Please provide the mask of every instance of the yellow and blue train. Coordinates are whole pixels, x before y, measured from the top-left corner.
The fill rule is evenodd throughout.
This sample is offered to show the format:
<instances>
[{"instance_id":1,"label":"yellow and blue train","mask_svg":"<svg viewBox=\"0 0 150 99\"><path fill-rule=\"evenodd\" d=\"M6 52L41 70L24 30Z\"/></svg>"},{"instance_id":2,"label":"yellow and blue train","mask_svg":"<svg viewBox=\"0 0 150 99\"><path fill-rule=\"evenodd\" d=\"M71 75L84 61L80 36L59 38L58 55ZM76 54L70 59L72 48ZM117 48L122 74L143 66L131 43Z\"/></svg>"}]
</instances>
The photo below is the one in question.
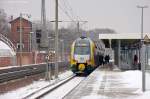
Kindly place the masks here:
<instances>
[{"instance_id":1,"label":"yellow and blue train","mask_svg":"<svg viewBox=\"0 0 150 99\"><path fill-rule=\"evenodd\" d=\"M78 38L72 43L71 50L71 56L70 63L72 72L76 74L88 74L92 72L95 68L102 64L102 62L100 61L103 56L105 51L105 47L103 42L101 40L93 42L90 38L85 37L81 36L83 37Z\"/></svg>"}]
</instances>

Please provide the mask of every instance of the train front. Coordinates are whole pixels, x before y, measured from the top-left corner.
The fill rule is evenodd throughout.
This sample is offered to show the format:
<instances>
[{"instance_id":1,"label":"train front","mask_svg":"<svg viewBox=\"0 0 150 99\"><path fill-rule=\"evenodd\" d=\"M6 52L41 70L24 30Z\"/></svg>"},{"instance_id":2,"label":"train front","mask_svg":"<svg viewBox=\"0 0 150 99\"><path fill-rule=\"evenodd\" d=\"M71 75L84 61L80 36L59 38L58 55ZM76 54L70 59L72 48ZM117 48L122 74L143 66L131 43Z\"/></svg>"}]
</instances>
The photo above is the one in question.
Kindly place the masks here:
<instances>
[{"instance_id":1,"label":"train front","mask_svg":"<svg viewBox=\"0 0 150 99\"><path fill-rule=\"evenodd\" d=\"M75 43L72 44L71 53L71 70L76 74L82 74L80 73L88 74L94 69L92 65L94 64L92 64L93 62L92 63L93 58L92 60L93 53L93 49L91 45L91 40L87 38L81 38L83 37L79 38L73 42Z\"/></svg>"}]
</instances>

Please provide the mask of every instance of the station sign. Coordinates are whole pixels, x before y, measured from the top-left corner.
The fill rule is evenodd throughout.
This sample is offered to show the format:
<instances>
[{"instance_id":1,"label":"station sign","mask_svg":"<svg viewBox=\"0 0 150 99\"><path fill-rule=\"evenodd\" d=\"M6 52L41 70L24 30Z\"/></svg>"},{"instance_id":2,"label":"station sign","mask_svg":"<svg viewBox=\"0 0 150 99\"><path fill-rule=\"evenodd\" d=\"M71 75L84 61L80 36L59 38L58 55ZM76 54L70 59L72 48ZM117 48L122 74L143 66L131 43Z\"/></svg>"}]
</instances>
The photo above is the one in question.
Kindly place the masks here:
<instances>
[{"instance_id":1,"label":"station sign","mask_svg":"<svg viewBox=\"0 0 150 99\"><path fill-rule=\"evenodd\" d=\"M145 35L144 40L144 42L150 42L150 40L148 36L149 35Z\"/></svg>"}]
</instances>

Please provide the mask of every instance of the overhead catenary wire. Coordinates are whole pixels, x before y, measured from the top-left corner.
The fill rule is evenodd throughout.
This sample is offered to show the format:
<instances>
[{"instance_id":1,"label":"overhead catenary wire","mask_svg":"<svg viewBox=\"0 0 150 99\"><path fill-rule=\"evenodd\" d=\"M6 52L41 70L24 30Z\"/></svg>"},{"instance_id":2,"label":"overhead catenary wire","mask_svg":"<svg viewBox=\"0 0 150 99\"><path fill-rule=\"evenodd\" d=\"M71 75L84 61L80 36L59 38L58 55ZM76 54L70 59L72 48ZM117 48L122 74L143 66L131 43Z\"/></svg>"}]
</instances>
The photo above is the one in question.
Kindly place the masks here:
<instances>
[{"instance_id":1,"label":"overhead catenary wire","mask_svg":"<svg viewBox=\"0 0 150 99\"><path fill-rule=\"evenodd\" d=\"M58 2L58 6L62 13L63 13L72 21L67 21L68 22L74 22L72 23L77 24L78 31L79 31L80 24L79 26L78 23L79 25L81 21L82 22L86 23L87 21L80 20L82 19L78 16L76 15L75 14L73 10L68 1L69 0L60 0L60 2ZM66 22L66 21L62 21L62 22ZM82 25L81 24L81 26L82 26Z\"/></svg>"},{"instance_id":2,"label":"overhead catenary wire","mask_svg":"<svg viewBox=\"0 0 150 99\"><path fill-rule=\"evenodd\" d=\"M59 0L63 2L64 6L65 7L67 11L69 11L72 16L72 18L76 20L76 24L78 24L78 22L82 22L84 23L79 26L81 26L87 22L88 21L84 21L80 18L81 17L77 15L73 10L68 0Z\"/></svg>"},{"instance_id":3,"label":"overhead catenary wire","mask_svg":"<svg viewBox=\"0 0 150 99\"><path fill-rule=\"evenodd\" d=\"M71 21L76 22L68 13L59 3L58 5L60 9Z\"/></svg>"},{"instance_id":4,"label":"overhead catenary wire","mask_svg":"<svg viewBox=\"0 0 150 99\"><path fill-rule=\"evenodd\" d=\"M69 11L72 16L76 21L80 21L82 19L78 16L77 16L70 5L71 4L67 1L69 0L60 0L63 2L64 6L67 10L68 11Z\"/></svg>"},{"instance_id":5,"label":"overhead catenary wire","mask_svg":"<svg viewBox=\"0 0 150 99\"><path fill-rule=\"evenodd\" d=\"M61 11L73 22L76 24L78 24L76 23L82 19L78 16L76 15L75 15L72 8L67 0L60 0L60 2L58 2L58 6Z\"/></svg>"}]
</instances>

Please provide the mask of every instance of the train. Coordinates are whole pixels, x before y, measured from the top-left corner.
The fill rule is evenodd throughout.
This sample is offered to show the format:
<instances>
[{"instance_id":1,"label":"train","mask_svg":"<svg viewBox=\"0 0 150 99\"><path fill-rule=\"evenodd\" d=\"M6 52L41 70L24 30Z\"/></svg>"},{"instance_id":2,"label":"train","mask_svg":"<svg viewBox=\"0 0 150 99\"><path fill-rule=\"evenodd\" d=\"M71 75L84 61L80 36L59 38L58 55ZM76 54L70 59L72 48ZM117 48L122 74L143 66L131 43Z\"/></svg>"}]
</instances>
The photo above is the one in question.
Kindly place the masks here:
<instances>
[{"instance_id":1,"label":"train","mask_svg":"<svg viewBox=\"0 0 150 99\"><path fill-rule=\"evenodd\" d=\"M96 41L94 41L87 37L82 36L78 38L72 43L71 48L71 56L70 63L72 72L76 74L89 74L96 68L102 64L102 62L100 61L103 56L105 52L105 47L104 43L100 40Z\"/></svg>"}]
</instances>

